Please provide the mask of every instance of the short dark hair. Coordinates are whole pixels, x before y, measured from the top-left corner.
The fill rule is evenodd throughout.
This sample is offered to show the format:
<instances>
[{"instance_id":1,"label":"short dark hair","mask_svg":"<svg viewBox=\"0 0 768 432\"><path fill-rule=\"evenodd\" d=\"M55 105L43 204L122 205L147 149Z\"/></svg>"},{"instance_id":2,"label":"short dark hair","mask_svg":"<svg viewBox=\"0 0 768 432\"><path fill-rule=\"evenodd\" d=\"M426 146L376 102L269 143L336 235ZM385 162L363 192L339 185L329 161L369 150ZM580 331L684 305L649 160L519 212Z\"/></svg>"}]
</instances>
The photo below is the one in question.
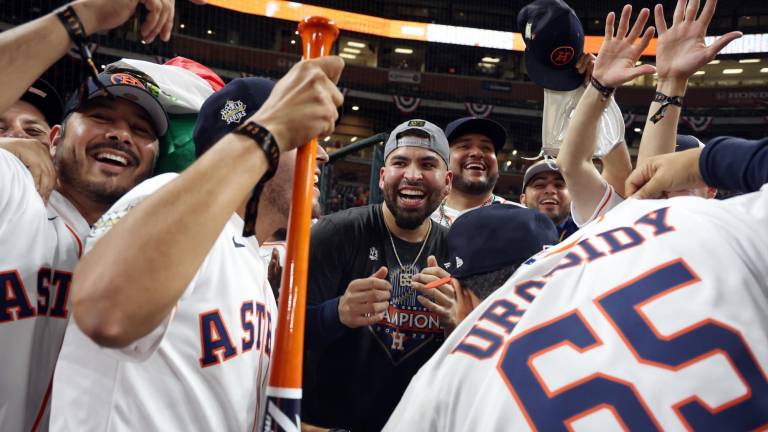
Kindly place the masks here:
<instances>
[{"instance_id":1,"label":"short dark hair","mask_svg":"<svg viewBox=\"0 0 768 432\"><path fill-rule=\"evenodd\" d=\"M477 296L480 300L484 300L505 283L515 271L518 266L513 264L493 271L457 279L463 288L467 289Z\"/></svg>"}]
</instances>

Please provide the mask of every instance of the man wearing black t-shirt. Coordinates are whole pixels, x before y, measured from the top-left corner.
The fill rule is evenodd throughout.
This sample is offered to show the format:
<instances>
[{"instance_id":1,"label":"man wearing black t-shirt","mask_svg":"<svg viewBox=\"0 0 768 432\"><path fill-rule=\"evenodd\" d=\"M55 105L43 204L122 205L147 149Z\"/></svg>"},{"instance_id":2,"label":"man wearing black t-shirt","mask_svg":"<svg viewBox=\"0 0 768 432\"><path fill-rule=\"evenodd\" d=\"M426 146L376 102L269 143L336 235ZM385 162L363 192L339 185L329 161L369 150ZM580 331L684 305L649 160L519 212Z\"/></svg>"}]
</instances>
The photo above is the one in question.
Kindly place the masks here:
<instances>
[{"instance_id":1,"label":"man wearing black t-shirt","mask_svg":"<svg viewBox=\"0 0 768 432\"><path fill-rule=\"evenodd\" d=\"M395 407L412 377L440 346L447 332L455 326L455 294L450 284L427 290L425 284L449 275L437 264L447 262L447 229L432 221L430 216L450 189L452 175L448 169L450 150L443 130L425 120L411 120L398 126L390 135L385 147L385 164L381 170L379 184L385 199L384 204L353 208L324 217L312 229L307 306L305 381L301 418L309 424L355 431L380 430Z\"/></svg>"}]
</instances>

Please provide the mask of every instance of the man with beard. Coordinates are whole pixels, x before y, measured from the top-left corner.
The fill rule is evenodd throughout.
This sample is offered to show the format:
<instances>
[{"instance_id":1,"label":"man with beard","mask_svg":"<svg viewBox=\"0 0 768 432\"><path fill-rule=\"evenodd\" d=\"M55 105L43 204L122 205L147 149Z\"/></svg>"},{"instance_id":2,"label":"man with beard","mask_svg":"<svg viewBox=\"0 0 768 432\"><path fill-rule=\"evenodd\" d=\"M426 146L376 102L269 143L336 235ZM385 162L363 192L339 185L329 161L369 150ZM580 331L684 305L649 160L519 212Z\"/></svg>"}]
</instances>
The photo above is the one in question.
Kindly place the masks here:
<instances>
[{"instance_id":1,"label":"man with beard","mask_svg":"<svg viewBox=\"0 0 768 432\"><path fill-rule=\"evenodd\" d=\"M525 172L520 202L529 208L537 209L550 218L557 228L560 242L579 229L571 217L571 199L568 188L558 167L553 160L542 160L530 166Z\"/></svg>"},{"instance_id":2,"label":"man with beard","mask_svg":"<svg viewBox=\"0 0 768 432\"><path fill-rule=\"evenodd\" d=\"M307 322L304 396L302 403L302 419L310 424L327 428L343 428L357 431L380 430L414 374L442 344L445 336L455 325L455 294L449 282L434 289L424 288L426 284L449 275L437 264L447 262L446 229L429 218L450 189L452 176L449 170L450 151L446 137L438 126L423 120L410 120L396 127L390 135L384 150L385 163L380 172L379 186L383 192L385 203L353 208L323 217L312 229L307 305Z\"/></svg>"},{"instance_id":3,"label":"man with beard","mask_svg":"<svg viewBox=\"0 0 768 432\"><path fill-rule=\"evenodd\" d=\"M69 297L72 272L82 253L82 242L94 222L123 194L151 174L158 153L159 139L169 127L166 113L144 84L128 74L104 74L89 79L66 105L64 122L51 130L51 152L59 184L46 203L38 195L40 178L24 165L34 166L34 162L15 157L16 152L0 150L0 204L0 240L5 246L0 253L0 286L4 287L0 299L0 343L13 349L0 350L0 363L6 365L0 373L0 387L14 391L3 391L0 397L0 423L8 430L47 429L49 392L54 368L69 317ZM5 138L9 145L41 151L42 146L34 139ZM41 159L50 161L50 156L40 153Z\"/></svg>"},{"instance_id":4,"label":"man with beard","mask_svg":"<svg viewBox=\"0 0 768 432\"><path fill-rule=\"evenodd\" d=\"M464 117L447 124L446 133L451 149L450 168L453 174L452 192L443 200L438 208L430 217L442 225L449 227L457 217L467 211L494 203L518 205L492 193L498 179L498 168L497 155L506 142L506 132L502 125L490 119L471 117Z\"/></svg>"},{"instance_id":5,"label":"man with beard","mask_svg":"<svg viewBox=\"0 0 768 432\"><path fill-rule=\"evenodd\" d=\"M57 366L53 392L51 427L55 430L207 430L252 431L260 425L263 413L277 309L258 250L260 242L287 225L296 160L296 148L306 144L312 136L331 134L343 97L336 85L344 64L339 57L331 56L297 63L278 83L255 77L235 79L205 100L197 120L194 137L198 159L180 174L168 173L149 179L128 192L96 224L87 241L85 254L73 276L73 319L68 328ZM255 189L258 209L251 218L246 208Z\"/></svg>"}]
</instances>

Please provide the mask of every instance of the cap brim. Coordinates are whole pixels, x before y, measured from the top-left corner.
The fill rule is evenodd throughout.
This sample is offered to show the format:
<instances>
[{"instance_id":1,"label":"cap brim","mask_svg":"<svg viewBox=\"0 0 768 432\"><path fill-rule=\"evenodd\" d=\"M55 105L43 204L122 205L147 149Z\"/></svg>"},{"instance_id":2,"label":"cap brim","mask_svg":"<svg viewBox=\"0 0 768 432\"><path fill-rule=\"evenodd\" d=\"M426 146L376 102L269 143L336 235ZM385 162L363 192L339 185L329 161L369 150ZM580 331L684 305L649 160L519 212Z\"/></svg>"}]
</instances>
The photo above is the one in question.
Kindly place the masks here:
<instances>
[{"instance_id":1,"label":"cap brim","mask_svg":"<svg viewBox=\"0 0 768 432\"><path fill-rule=\"evenodd\" d=\"M549 163L538 163L538 165L534 166L527 171L524 176L523 192L528 184L538 175L545 172L553 172L558 173L562 178L562 174L559 169L553 169Z\"/></svg>"},{"instance_id":2,"label":"cap brim","mask_svg":"<svg viewBox=\"0 0 768 432\"><path fill-rule=\"evenodd\" d=\"M507 135L506 131L501 124L493 120L485 118L474 118L464 122L459 126L455 128L447 138L450 144L455 139L463 135L470 133L476 133L488 136L494 144L495 152L498 153L503 147L506 141Z\"/></svg>"},{"instance_id":3,"label":"cap brim","mask_svg":"<svg viewBox=\"0 0 768 432\"><path fill-rule=\"evenodd\" d=\"M168 129L168 118L166 113L159 101L147 91L138 87L127 85L107 85L106 89L114 96L122 98L132 102L143 108L148 114L155 128L158 137L164 136ZM89 100L101 95L100 88L89 95Z\"/></svg>"},{"instance_id":4,"label":"cap brim","mask_svg":"<svg viewBox=\"0 0 768 432\"><path fill-rule=\"evenodd\" d=\"M584 76L577 71L575 67L563 69L554 69L534 60L529 60L531 56L526 50L525 57L525 63L528 75L531 80L538 85L544 88L557 91L569 91L577 88L584 83Z\"/></svg>"}]
</instances>

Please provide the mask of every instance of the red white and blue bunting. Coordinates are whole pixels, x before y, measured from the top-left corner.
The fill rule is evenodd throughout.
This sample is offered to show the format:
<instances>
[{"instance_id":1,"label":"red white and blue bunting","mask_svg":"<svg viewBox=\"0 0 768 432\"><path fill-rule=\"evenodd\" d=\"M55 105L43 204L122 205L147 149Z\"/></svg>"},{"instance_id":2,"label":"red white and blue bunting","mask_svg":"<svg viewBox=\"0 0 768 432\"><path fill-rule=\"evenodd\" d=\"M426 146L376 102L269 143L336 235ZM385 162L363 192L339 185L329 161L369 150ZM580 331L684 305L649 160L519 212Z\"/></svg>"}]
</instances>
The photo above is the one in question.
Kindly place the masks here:
<instances>
[{"instance_id":1,"label":"red white and blue bunting","mask_svg":"<svg viewBox=\"0 0 768 432\"><path fill-rule=\"evenodd\" d=\"M712 116L683 116L682 119L694 132L702 132L708 128L712 121Z\"/></svg>"},{"instance_id":2,"label":"red white and blue bunting","mask_svg":"<svg viewBox=\"0 0 768 432\"><path fill-rule=\"evenodd\" d=\"M482 118L486 118L492 113L494 106L490 104L483 104L477 103L465 102L464 104L466 108L468 113L473 117Z\"/></svg>"},{"instance_id":3,"label":"red white and blue bunting","mask_svg":"<svg viewBox=\"0 0 768 432\"><path fill-rule=\"evenodd\" d=\"M415 97L392 95L393 101L400 112L404 114L409 114L417 110L421 102L420 98Z\"/></svg>"}]
</instances>

